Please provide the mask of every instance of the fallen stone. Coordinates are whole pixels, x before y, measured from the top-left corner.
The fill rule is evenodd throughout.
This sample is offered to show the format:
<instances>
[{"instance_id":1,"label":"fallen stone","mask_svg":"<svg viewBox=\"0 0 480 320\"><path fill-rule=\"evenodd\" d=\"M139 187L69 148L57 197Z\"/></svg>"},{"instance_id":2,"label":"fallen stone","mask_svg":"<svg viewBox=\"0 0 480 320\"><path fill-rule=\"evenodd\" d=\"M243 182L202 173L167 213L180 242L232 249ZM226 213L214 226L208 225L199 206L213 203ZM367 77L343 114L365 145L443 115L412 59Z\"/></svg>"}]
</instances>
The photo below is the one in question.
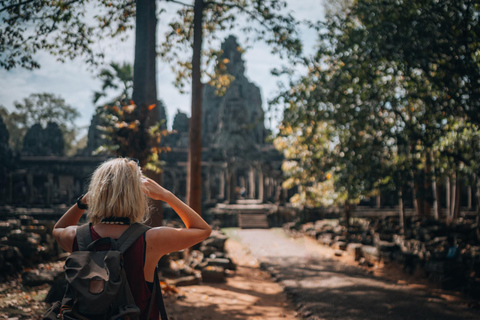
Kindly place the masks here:
<instances>
[{"instance_id":1,"label":"fallen stone","mask_svg":"<svg viewBox=\"0 0 480 320\"><path fill-rule=\"evenodd\" d=\"M218 283L221 282L225 282L225 269L221 267L217 266L208 266L204 268L203 268L201 272L203 282L214 282Z\"/></svg>"},{"instance_id":2,"label":"fallen stone","mask_svg":"<svg viewBox=\"0 0 480 320\"><path fill-rule=\"evenodd\" d=\"M221 251L221 252L225 250L225 243L228 238L227 236L223 235L220 234L209 238L202 242L204 243L201 245L206 247L208 246L216 248L217 250L214 251Z\"/></svg>"},{"instance_id":3,"label":"fallen stone","mask_svg":"<svg viewBox=\"0 0 480 320\"><path fill-rule=\"evenodd\" d=\"M220 252L218 251L213 253L208 257L212 259L219 258L225 258L226 254L224 252Z\"/></svg>"},{"instance_id":4,"label":"fallen stone","mask_svg":"<svg viewBox=\"0 0 480 320\"><path fill-rule=\"evenodd\" d=\"M10 222L6 221L1 221L0 224L0 237L2 237L6 236L13 230L13 226Z\"/></svg>"},{"instance_id":5,"label":"fallen stone","mask_svg":"<svg viewBox=\"0 0 480 320\"><path fill-rule=\"evenodd\" d=\"M219 266L224 268L225 269L236 270L236 266L231 259L227 258L216 258L214 259L206 259L208 267L209 266Z\"/></svg>"},{"instance_id":6,"label":"fallen stone","mask_svg":"<svg viewBox=\"0 0 480 320\"><path fill-rule=\"evenodd\" d=\"M363 247L362 245L362 253L366 260L373 261L378 261L380 256L377 248L373 246L368 246L364 245Z\"/></svg>"},{"instance_id":7,"label":"fallen stone","mask_svg":"<svg viewBox=\"0 0 480 320\"><path fill-rule=\"evenodd\" d=\"M179 260L184 258L184 250L180 251L178 251L170 253L169 254L171 260Z\"/></svg>"},{"instance_id":8,"label":"fallen stone","mask_svg":"<svg viewBox=\"0 0 480 320\"><path fill-rule=\"evenodd\" d=\"M213 254L219 250L217 248L212 246L208 246L202 245L200 248L200 252L206 257L211 256L209 255Z\"/></svg>"},{"instance_id":9,"label":"fallen stone","mask_svg":"<svg viewBox=\"0 0 480 320\"><path fill-rule=\"evenodd\" d=\"M345 242L335 242L333 246L335 250L336 249L337 249L341 250L346 251L347 247L347 243Z\"/></svg>"},{"instance_id":10,"label":"fallen stone","mask_svg":"<svg viewBox=\"0 0 480 320\"><path fill-rule=\"evenodd\" d=\"M163 268L161 269L162 275L163 277L170 278L177 278L181 277L181 273L180 270L173 269L169 268Z\"/></svg>"},{"instance_id":11,"label":"fallen stone","mask_svg":"<svg viewBox=\"0 0 480 320\"><path fill-rule=\"evenodd\" d=\"M335 253L335 256L341 257L343 255L343 251L341 250L335 250L334 255Z\"/></svg>"},{"instance_id":12,"label":"fallen stone","mask_svg":"<svg viewBox=\"0 0 480 320\"><path fill-rule=\"evenodd\" d=\"M173 280L169 280L169 283L177 287L184 286L199 285L201 281L201 278L200 278L193 275L189 276L183 277Z\"/></svg>"},{"instance_id":13,"label":"fallen stone","mask_svg":"<svg viewBox=\"0 0 480 320\"><path fill-rule=\"evenodd\" d=\"M51 284L53 283L60 272L41 270L43 271L28 271L23 273L22 276L22 282L24 286L32 287L39 286L45 284Z\"/></svg>"},{"instance_id":14,"label":"fallen stone","mask_svg":"<svg viewBox=\"0 0 480 320\"><path fill-rule=\"evenodd\" d=\"M180 273L183 275L192 276L190 275L195 275L195 270L191 267L186 265L184 266L180 269Z\"/></svg>"},{"instance_id":15,"label":"fallen stone","mask_svg":"<svg viewBox=\"0 0 480 320\"><path fill-rule=\"evenodd\" d=\"M362 256L363 258L362 248L362 244L360 243L349 243L347 246L347 252L352 255L354 256L354 260L357 261L359 261Z\"/></svg>"}]
</instances>

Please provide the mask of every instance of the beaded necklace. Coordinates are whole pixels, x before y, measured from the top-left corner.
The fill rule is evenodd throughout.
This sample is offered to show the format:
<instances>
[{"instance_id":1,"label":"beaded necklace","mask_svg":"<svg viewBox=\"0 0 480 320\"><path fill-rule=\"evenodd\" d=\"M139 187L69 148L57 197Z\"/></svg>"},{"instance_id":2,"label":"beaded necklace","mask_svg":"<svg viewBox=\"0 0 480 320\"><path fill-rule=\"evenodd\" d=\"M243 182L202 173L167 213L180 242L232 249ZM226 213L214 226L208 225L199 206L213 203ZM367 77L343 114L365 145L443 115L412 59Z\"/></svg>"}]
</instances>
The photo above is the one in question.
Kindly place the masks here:
<instances>
[{"instance_id":1,"label":"beaded necklace","mask_svg":"<svg viewBox=\"0 0 480 320\"><path fill-rule=\"evenodd\" d=\"M130 225L131 223L129 218L127 217L105 217L101 219L100 223L108 224L125 225Z\"/></svg>"}]
</instances>

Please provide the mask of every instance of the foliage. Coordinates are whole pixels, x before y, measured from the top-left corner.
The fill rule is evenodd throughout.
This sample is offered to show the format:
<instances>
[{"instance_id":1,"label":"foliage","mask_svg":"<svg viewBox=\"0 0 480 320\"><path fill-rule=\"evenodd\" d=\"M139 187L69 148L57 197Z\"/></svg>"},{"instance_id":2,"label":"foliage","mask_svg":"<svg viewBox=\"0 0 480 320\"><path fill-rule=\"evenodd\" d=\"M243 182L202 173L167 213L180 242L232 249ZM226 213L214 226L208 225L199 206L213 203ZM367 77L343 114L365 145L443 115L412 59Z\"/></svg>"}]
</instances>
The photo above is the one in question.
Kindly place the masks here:
<instances>
[{"instance_id":1,"label":"foliage","mask_svg":"<svg viewBox=\"0 0 480 320\"><path fill-rule=\"evenodd\" d=\"M142 111L137 108L133 101L125 99L97 108L97 115L101 116L105 124L99 128L104 132L103 136L109 143L100 147L95 153L109 152L119 156L126 157L137 158L141 161L140 165L146 169L153 172L160 173L163 163L159 157L160 153L170 151L170 147L164 147L160 146L162 137L169 135L169 130L162 128L162 121L150 126L146 126L142 120L145 116ZM155 104L148 107L149 111L153 110L156 106Z\"/></svg>"},{"instance_id":2,"label":"foliage","mask_svg":"<svg viewBox=\"0 0 480 320\"><path fill-rule=\"evenodd\" d=\"M326 149L334 145L328 155L335 164L332 171L336 193L345 194L346 202L354 202L363 197L378 192L379 188L392 188L400 191L412 180L420 190L432 178L427 167L469 167L466 171L479 173L473 159L478 156L478 111L478 101L480 73L477 35L479 31L479 5L470 0L454 1L430 1L360 0L351 2L345 1L339 10L331 10L325 22L316 24L320 41L316 55L308 60L309 73L291 82L291 87L273 102L285 105L283 127L294 127L293 136L299 144L298 153L305 148ZM312 126L322 126L325 122L335 129L330 141L296 139L296 130ZM304 163L300 162L299 169L320 177Z\"/></svg>"},{"instance_id":3,"label":"foliage","mask_svg":"<svg viewBox=\"0 0 480 320\"><path fill-rule=\"evenodd\" d=\"M29 69L39 68L40 66L34 55L39 51L44 50L56 56L58 60L63 62L66 58L73 59L80 56L84 58L87 63L95 65L103 58L103 52L95 52L95 44L106 37L113 37L120 36L123 41L124 30L133 28L133 17L135 13L135 1L125 0L104 0L92 2L85 0L56 0L52 1L42 0L34 1L0 0L0 39L0 67L8 70L18 66Z\"/></svg>"},{"instance_id":4,"label":"foliage","mask_svg":"<svg viewBox=\"0 0 480 320\"><path fill-rule=\"evenodd\" d=\"M51 93L40 93L38 94L32 94L28 97L23 99L23 102L14 102L15 111L9 113L4 107L0 107L0 111L10 134L10 143L14 151L19 152L23 144L23 139L28 129L35 124L40 124L44 129L50 121L57 124L62 131L66 145L66 151L74 147L74 142L77 131L74 122L80 115L76 109L66 103L64 99Z\"/></svg>"},{"instance_id":5,"label":"foliage","mask_svg":"<svg viewBox=\"0 0 480 320\"><path fill-rule=\"evenodd\" d=\"M129 99L132 97L133 85L133 68L131 64L124 62L122 64L111 62L108 68L102 68L98 76L98 77L102 82L102 91L95 91L93 101L95 103L101 98L107 96L107 90L114 90L121 89L120 99Z\"/></svg>"},{"instance_id":6,"label":"foliage","mask_svg":"<svg viewBox=\"0 0 480 320\"><path fill-rule=\"evenodd\" d=\"M203 25L203 38L208 47L203 50L203 56L207 58L205 63L206 67L203 71L208 83L217 88L217 95L225 94L225 89L235 78L228 73L227 66L229 62L228 58L222 56L222 50L218 50L219 35L236 27L240 27L240 32L253 35L253 40L258 41L262 40L271 45L272 53L293 57L297 57L301 54L302 46L296 30L298 23L290 13L282 14L286 7L286 2L277 0L214 0L205 2ZM192 67L191 59L182 55L183 52L189 52L193 45L193 5L187 5L177 11L177 16L168 24L169 28L165 35L164 40L160 45L159 53L163 60L171 65L176 77L175 84L181 92L185 92L185 87L191 77ZM244 47L237 50L243 51ZM167 0L167 2L179 2Z\"/></svg>"},{"instance_id":7,"label":"foliage","mask_svg":"<svg viewBox=\"0 0 480 320\"><path fill-rule=\"evenodd\" d=\"M339 194L335 192L333 183L332 174L334 167L332 153L334 146L331 141L334 134L333 127L329 127L326 122L319 125L313 125L300 128L285 127L281 126L279 135L274 140L274 145L277 150L282 151L286 159L282 165L282 170L286 175L286 179L282 185L285 188L290 189L296 186L300 187L300 192L293 196L290 200L295 206L307 207L328 206L336 203L339 199Z\"/></svg>"}]
</instances>

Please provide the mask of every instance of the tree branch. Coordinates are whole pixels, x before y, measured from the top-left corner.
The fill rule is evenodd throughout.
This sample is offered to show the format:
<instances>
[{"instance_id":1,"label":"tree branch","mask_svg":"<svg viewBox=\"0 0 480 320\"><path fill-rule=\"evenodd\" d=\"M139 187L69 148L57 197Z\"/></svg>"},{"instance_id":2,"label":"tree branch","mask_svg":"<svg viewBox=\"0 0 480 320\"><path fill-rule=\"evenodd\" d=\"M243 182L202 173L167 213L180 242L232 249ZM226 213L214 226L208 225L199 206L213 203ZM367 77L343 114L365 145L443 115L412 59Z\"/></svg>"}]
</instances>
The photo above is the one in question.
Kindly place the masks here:
<instances>
[{"instance_id":1,"label":"tree branch","mask_svg":"<svg viewBox=\"0 0 480 320\"><path fill-rule=\"evenodd\" d=\"M180 1L174 0L165 0L166 2L170 2L178 4L185 6L192 7L193 9L194 5L184 3Z\"/></svg>"},{"instance_id":2,"label":"tree branch","mask_svg":"<svg viewBox=\"0 0 480 320\"><path fill-rule=\"evenodd\" d=\"M214 4L220 6L225 6L231 8L236 8L250 16L250 17L258 22L264 27L268 29L269 31L273 31L273 29L269 26L262 20L258 18L255 14L243 7L237 4L225 3L221 4L215 1L211 0L209 1L205 1L205 7L210 6L208 5ZM174 1L172 0L166 0L169 1Z\"/></svg>"},{"instance_id":3,"label":"tree branch","mask_svg":"<svg viewBox=\"0 0 480 320\"><path fill-rule=\"evenodd\" d=\"M0 13L6 10L23 5L33 2L37 1L35 0L26 0L26 1L14 4L12 4L2 8L0 8Z\"/></svg>"}]
</instances>

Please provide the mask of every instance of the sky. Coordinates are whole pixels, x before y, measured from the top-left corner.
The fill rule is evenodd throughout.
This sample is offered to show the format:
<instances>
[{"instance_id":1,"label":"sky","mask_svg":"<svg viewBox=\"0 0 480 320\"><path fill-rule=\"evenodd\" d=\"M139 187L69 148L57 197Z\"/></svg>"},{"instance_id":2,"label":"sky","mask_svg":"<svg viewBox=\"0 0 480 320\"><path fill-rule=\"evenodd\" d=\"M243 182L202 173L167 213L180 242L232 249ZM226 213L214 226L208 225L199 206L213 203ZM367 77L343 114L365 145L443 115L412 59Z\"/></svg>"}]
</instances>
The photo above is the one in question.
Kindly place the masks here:
<instances>
[{"instance_id":1,"label":"sky","mask_svg":"<svg viewBox=\"0 0 480 320\"><path fill-rule=\"evenodd\" d=\"M41 69L29 70L18 68L7 71L0 68L0 103L10 111L14 110L14 101L21 101L33 93L52 93L65 99L66 103L74 107L81 113L76 122L77 127L85 134L96 106L92 102L93 92L101 90L101 81L95 78L99 70L90 70L87 64L80 59L68 60L64 63L58 62L56 58L45 52L39 52L36 57L41 65ZM271 69L285 63L279 57L271 54L268 45L258 42L252 43L243 56L246 68L246 77L261 88L264 111L268 108L268 100L273 97L278 90L278 79L270 74ZM165 103L169 128L178 109L190 115L190 94L180 94L173 84L175 77L169 66L159 59L157 63L157 75L158 97ZM130 62L133 66L134 54L134 31L130 31L128 38L125 42L110 39L101 43L106 62ZM322 0L287 0L288 5L287 10L292 11L293 16L299 20L306 20L316 21L322 18L323 12ZM316 43L316 36L314 31L303 27L298 30L304 43L304 47L307 53L312 53ZM161 21L168 21L168 15L173 15L178 8L178 4L169 3L161 5L166 7L166 11L159 20L157 34L159 44L166 28ZM246 46L245 38L240 31L234 29L224 36L234 35L241 46ZM280 114L266 113L274 118L265 122L267 128L274 129L280 119Z\"/></svg>"}]
</instances>

